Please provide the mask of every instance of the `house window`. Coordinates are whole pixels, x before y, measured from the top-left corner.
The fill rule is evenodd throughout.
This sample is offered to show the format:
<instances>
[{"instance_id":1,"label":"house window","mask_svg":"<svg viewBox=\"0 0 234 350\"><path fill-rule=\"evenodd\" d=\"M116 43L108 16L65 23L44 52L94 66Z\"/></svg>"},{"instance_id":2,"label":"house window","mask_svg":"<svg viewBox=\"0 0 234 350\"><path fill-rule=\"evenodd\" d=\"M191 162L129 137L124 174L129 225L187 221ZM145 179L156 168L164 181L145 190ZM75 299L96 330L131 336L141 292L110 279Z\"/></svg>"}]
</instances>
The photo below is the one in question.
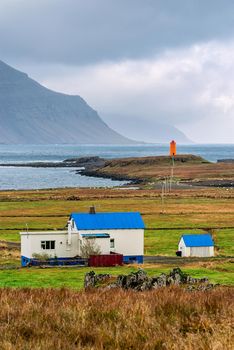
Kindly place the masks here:
<instances>
[{"instance_id":1,"label":"house window","mask_svg":"<svg viewBox=\"0 0 234 350\"><path fill-rule=\"evenodd\" d=\"M55 248L55 241L41 241L41 249L46 250L54 250Z\"/></svg>"},{"instance_id":2,"label":"house window","mask_svg":"<svg viewBox=\"0 0 234 350\"><path fill-rule=\"evenodd\" d=\"M75 223L73 219L71 221L71 226L73 230L75 227Z\"/></svg>"},{"instance_id":3,"label":"house window","mask_svg":"<svg viewBox=\"0 0 234 350\"><path fill-rule=\"evenodd\" d=\"M115 247L115 241L112 237L112 239L110 239L110 248L114 249Z\"/></svg>"}]
</instances>

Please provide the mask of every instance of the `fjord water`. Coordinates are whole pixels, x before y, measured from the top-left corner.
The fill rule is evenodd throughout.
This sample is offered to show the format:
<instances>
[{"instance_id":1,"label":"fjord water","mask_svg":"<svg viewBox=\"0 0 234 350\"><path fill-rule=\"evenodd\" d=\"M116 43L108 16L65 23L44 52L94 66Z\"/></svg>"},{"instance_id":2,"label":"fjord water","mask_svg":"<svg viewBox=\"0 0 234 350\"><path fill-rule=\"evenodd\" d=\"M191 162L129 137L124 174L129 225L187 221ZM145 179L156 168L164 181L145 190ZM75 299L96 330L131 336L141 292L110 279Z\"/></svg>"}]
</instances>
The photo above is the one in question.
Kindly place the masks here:
<instances>
[{"instance_id":1,"label":"fjord water","mask_svg":"<svg viewBox=\"0 0 234 350\"><path fill-rule=\"evenodd\" d=\"M99 146L95 145L0 145L0 164L39 162L58 162L70 158L89 156L99 156L105 158L137 157L159 155L167 155L169 151L169 146L164 144L138 145L125 146L115 145L110 146L102 145ZM0 167L0 190L13 189L33 189L71 187L107 187L118 186L125 183L120 181L113 181L109 179L92 178L78 175L73 168L40 168ZM219 159L223 159L234 158L234 144L230 145L177 145L178 153L199 155L210 161L215 162Z\"/></svg>"}]
</instances>

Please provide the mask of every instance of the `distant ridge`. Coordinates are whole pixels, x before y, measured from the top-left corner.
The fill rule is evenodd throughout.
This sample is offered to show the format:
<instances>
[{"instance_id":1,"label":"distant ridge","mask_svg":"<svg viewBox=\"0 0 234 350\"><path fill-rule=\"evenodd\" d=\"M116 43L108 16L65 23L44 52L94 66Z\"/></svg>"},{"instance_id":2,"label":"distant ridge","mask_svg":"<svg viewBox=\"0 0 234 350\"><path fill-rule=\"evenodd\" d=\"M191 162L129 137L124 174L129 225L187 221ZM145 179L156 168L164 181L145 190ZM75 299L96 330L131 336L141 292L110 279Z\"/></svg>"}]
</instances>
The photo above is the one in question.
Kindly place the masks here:
<instances>
[{"instance_id":1,"label":"distant ridge","mask_svg":"<svg viewBox=\"0 0 234 350\"><path fill-rule=\"evenodd\" d=\"M57 143L98 144L130 144L135 142L119 134L112 129L99 117L98 113L94 110L79 96L73 96L55 92L44 87L35 81L28 77L28 75L19 71L0 61L0 143L5 144L53 144Z\"/></svg>"},{"instance_id":2,"label":"distant ridge","mask_svg":"<svg viewBox=\"0 0 234 350\"><path fill-rule=\"evenodd\" d=\"M141 140L148 143L169 143L174 138L178 143L183 144L193 144L193 141L188 138L183 132L176 127L170 124L165 123L160 118L155 111L156 115L155 120L149 120L143 116L142 117L134 118L135 117L129 118L128 116L124 115L111 114L111 119L112 121L110 125L116 130L124 135L125 135L125 128L128 132L127 135L131 138L137 140ZM108 115L104 116L104 117L108 118Z\"/></svg>"}]
</instances>

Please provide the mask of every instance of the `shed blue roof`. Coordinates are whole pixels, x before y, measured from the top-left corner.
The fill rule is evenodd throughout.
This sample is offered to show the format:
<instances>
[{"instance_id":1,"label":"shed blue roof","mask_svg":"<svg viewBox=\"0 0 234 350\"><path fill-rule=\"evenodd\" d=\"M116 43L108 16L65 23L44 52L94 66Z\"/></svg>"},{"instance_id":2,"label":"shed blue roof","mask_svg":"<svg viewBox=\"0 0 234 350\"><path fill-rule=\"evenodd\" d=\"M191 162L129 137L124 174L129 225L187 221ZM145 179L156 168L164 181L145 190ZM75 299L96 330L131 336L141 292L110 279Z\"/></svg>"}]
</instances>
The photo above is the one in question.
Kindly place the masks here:
<instances>
[{"instance_id":1,"label":"shed blue roof","mask_svg":"<svg viewBox=\"0 0 234 350\"><path fill-rule=\"evenodd\" d=\"M189 247L201 247L214 246L214 243L210 234L193 234L191 235L182 235L182 237L186 246Z\"/></svg>"},{"instance_id":2,"label":"shed blue roof","mask_svg":"<svg viewBox=\"0 0 234 350\"><path fill-rule=\"evenodd\" d=\"M82 230L86 230L119 229L144 229L145 227L144 223L141 216L139 212L126 212L122 213L118 212L112 213L98 213L94 214L80 213L72 213L70 218L74 219L77 229Z\"/></svg>"}]
</instances>

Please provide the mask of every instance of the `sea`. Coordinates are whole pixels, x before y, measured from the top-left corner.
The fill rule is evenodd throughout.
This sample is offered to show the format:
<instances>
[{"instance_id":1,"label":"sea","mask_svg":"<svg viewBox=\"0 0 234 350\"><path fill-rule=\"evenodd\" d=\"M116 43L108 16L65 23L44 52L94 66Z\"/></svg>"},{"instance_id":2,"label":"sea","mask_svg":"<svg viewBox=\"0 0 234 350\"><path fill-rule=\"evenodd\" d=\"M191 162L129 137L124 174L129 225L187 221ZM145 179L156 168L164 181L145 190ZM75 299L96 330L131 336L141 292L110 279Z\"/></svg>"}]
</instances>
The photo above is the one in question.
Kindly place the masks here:
<instances>
[{"instance_id":1,"label":"sea","mask_svg":"<svg viewBox=\"0 0 234 350\"><path fill-rule=\"evenodd\" d=\"M160 144L119 145L61 145L0 145L0 164L19 164L37 162L58 162L70 158L89 156L99 156L105 158L141 157L146 156L169 155L169 145ZM39 189L77 187L118 187L127 183L123 181L114 181L110 179L106 179L83 176L76 173L77 168L43 168L0 166L0 190ZM216 162L219 159L227 159L234 158L234 144L208 144L194 144L192 145L177 145L177 152L183 154L191 154L198 155L212 162Z\"/></svg>"}]
</instances>

